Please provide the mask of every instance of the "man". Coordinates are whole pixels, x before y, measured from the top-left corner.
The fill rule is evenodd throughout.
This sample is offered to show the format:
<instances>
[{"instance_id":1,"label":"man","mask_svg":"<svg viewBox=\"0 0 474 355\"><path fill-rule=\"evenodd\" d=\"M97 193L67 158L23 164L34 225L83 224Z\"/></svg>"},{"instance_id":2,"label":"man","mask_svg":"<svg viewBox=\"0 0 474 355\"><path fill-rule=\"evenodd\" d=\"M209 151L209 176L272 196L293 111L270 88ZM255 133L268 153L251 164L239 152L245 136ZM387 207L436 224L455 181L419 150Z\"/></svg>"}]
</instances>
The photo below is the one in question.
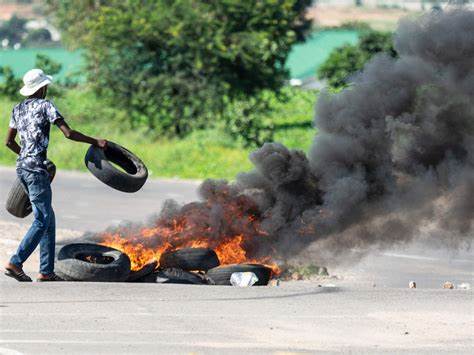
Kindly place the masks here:
<instances>
[{"instance_id":1,"label":"man","mask_svg":"<svg viewBox=\"0 0 474 355\"><path fill-rule=\"evenodd\" d=\"M31 282L31 278L24 273L22 268L23 264L40 243L40 267L37 281L62 281L54 272L55 240L55 216L51 205L52 199L50 180L45 164L49 140L50 124L56 125L63 133L65 137L74 141L92 144L103 149L108 145L106 140L93 138L71 129L67 124L62 116L51 101L45 99L48 86L52 81L52 77L43 73L41 69L32 69L25 74L23 78L24 85L19 92L27 98L13 108L5 145L18 155L17 164L17 175L27 192L32 206L34 217L34 222L22 240L16 252L5 267L5 274L19 281ZM20 138L20 146L15 140L18 131Z\"/></svg>"}]
</instances>

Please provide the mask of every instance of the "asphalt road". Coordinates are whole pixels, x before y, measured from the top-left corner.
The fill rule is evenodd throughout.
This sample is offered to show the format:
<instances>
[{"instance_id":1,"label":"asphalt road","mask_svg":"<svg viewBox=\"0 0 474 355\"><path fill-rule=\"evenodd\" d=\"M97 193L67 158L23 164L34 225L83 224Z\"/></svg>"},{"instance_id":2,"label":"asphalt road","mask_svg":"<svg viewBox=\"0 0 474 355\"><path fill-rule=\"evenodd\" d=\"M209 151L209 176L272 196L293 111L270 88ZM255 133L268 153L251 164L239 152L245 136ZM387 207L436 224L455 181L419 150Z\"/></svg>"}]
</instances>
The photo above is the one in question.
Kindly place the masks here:
<instances>
[{"instance_id":1,"label":"asphalt road","mask_svg":"<svg viewBox=\"0 0 474 355\"><path fill-rule=\"evenodd\" d=\"M373 253L356 264L328 265L332 277L310 281L283 282L277 287L236 288L232 287L110 283L92 283L20 284L0 274L0 354L90 354L251 353L267 353L271 354L333 352L370 353L472 353L474 349L474 306L472 289L442 289L440 285L449 280L457 285L467 282L474 285L473 251L456 252L432 249L429 245L417 245ZM149 214L157 212L164 199L173 198L183 202L196 199L196 183L165 180L150 180L142 191L136 194L123 194L110 189L88 175L60 172L54 183L54 202L58 217L58 227L80 230L99 230L124 220L143 221ZM0 222L9 224L0 237L0 248L12 247L11 233L21 236L22 227L9 222L29 223L29 220L17 220L1 210ZM3 197L14 176L12 169L1 169L0 187ZM33 277L37 259L28 263L26 269ZM409 280L417 281L418 289L407 288ZM1 244L2 237L11 244Z\"/></svg>"},{"instance_id":2,"label":"asphalt road","mask_svg":"<svg viewBox=\"0 0 474 355\"><path fill-rule=\"evenodd\" d=\"M333 271L344 278L313 281L285 282L277 287L237 288L233 287L111 283L90 283L22 284L0 277L0 354L10 354L6 349L28 354L179 354L189 353L272 354L334 352L359 353L473 353L473 291L458 289L450 290L439 287L447 276L472 282L472 261L440 261L379 255L370 258L354 268ZM417 281L418 289L407 289L408 277L402 287L391 286L392 275L400 276L400 270L410 270L410 277ZM437 281L436 287L430 287L425 282Z\"/></svg>"},{"instance_id":3,"label":"asphalt road","mask_svg":"<svg viewBox=\"0 0 474 355\"><path fill-rule=\"evenodd\" d=\"M199 181L189 181L166 179L149 179L143 188L135 194L124 193L111 188L102 183L90 174L74 172L59 171L52 184L53 194L53 206L56 213L57 227L82 231L99 231L111 226L127 221L141 222L153 215L158 213L163 202L168 199L173 199L179 202L187 202L198 199L196 189L199 185ZM16 176L15 169L0 167L0 194L3 206L7 194ZM32 215L22 220L12 216L2 207L0 211L0 220L12 222L30 224L32 220Z\"/></svg>"}]
</instances>

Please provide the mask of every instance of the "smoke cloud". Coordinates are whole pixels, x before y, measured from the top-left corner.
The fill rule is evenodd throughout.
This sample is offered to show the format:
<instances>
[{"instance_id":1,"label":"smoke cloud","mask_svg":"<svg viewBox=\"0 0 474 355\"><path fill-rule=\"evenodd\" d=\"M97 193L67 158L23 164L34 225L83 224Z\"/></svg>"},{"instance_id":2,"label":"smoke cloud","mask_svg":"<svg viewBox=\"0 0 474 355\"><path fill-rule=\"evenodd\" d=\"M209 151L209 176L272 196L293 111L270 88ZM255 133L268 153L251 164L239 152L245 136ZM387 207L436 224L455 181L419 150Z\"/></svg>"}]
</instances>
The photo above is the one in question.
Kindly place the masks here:
<instances>
[{"instance_id":1,"label":"smoke cloud","mask_svg":"<svg viewBox=\"0 0 474 355\"><path fill-rule=\"evenodd\" d=\"M351 87L334 96L324 91L320 97L316 109L315 122L318 131L307 159L301 152L291 151L278 144L267 144L250 156L257 169L253 173L240 175L237 183L246 188L257 188L265 191L260 204L265 216L263 225L276 235L280 253L291 254L300 251L313 241L324 238L335 237L327 246L344 249L356 247L362 248L375 244L386 246L410 240L427 229L445 244L455 247L470 243L474 234L474 12L460 9L445 13L432 13L416 19L406 19L401 22L394 37L395 48L399 55L396 59L381 55L373 59L355 79Z\"/></svg>"},{"instance_id":2,"label":"smoke cloud","mask_svg":"<svg viewBox=\"0 0 474 355\"><path fill-rule=\"evenodd\" d=\"M432 13L420 17L402 20L394 36L395 48L399 55L398 59L380 55L369 62L361 73L355 76L350 87L337 94L323 92L319 97L314 120L317 132L309 154L289 149L278 143L266 144L251 154L250 159L256 167L252 172L240 174L234 183L211 180L205 181L200 188L201 201L182 207L170 202L165 205L156 224L164 224L173 219L187 218L195 228L189 228L186 233L196 233L217 241L222 236L244 230L256 237L251 242L250 252L255 255L270 253L282 258L299 254L314 242L322 241L328 252L335 254L354 248L386 247L410 241L420 235L429 236L435 242L455 248L471 245L474 233L474 12L463 9ZM228 205L240 210L229 222ZM257 216L258 225L249 222L249 216Z\"/></svg>"}]
</instances>

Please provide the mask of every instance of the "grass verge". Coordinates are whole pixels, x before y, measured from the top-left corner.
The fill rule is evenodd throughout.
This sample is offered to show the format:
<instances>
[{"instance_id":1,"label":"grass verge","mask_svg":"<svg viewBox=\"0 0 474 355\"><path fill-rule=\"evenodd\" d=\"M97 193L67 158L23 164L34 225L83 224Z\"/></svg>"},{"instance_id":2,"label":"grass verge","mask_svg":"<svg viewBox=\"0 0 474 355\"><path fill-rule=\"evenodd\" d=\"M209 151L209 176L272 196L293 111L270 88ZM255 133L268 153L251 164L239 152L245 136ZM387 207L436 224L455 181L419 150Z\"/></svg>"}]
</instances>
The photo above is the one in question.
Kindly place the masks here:
<instances>
[{"instance_id":1,"label":"grass verge","mask_svg":"<svg viewBox=\"0 0 474 355\"><path fill-rule=\"evenodd\" d=\"M72 127L86 134L104 138L119 143L135 153L144 161L153 177L174 177L195 179L214 178L233 179L237 173L250 170L252 166L247 156L253 149L243 147L219 130L215 129L197 131L182 139L172 138L152 138L141 130L125 130L120 123L124 117L115 117L115 112L106 107L102 107L99 101L89 92L78 89L67 91L66 96L53 100ZM310 127L316 93L301 91L297 94L292 96L287 103L277 103L270 117L276 123L275 140L291 148L307 150L315 133L314 129ZM59 130L52 126L48 156L61 169L86 171L83 159L88 146L65 139ZM7 129L13 102L5 98L0 98L0 124L4 133ZM0 150L0 165L14 166L16 156L5 147Z\"/></svg>"}]
</instances>

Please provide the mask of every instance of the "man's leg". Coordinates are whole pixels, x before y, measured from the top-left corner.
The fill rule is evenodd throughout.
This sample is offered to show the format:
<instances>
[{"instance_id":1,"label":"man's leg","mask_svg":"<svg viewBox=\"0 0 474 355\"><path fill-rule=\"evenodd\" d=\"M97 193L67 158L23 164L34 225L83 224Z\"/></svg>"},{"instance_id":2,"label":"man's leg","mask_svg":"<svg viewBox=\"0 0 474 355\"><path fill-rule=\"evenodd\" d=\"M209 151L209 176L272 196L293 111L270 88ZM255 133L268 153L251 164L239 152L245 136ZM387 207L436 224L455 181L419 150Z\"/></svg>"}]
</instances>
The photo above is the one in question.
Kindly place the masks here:
<instances>
[{"instance_id":1,"label":"man's leg","mask_svg":"<svg viewBox=\"0 0 474 355\"><path fill-rule=\"evenodd\" d=\"M56 233L55 215L53 210L51 206L50 213L50 217L48 229L41 239L40 244L40 267L39 271L41 275L45 276L54 275L55 244Z\"/></svg>"},{"instance_id":2,"label":"man's leg","mask_svg":"<svg viewBox=\"0 0 474 355\"><path fill-rule=\"evenodd\" d=\"M10 258L10 263L21 269L23 264L36 248L48 229L51 216L51 191L49 177L43 173L38 173L22 172L22 178L27 187L30 200L32 205L33 213L35 218L33 223L21 242L16 253Z\"/></svg>"}]
</instances>

